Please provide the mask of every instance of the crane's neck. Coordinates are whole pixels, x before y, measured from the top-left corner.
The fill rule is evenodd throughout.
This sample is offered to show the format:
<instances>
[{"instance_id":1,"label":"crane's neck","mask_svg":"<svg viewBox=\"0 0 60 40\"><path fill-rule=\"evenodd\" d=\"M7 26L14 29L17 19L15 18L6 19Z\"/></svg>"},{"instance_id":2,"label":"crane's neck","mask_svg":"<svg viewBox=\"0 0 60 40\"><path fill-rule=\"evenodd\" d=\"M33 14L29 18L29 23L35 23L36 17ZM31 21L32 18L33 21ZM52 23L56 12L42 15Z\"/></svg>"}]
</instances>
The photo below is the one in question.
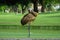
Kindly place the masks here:
<instances>
[{"instance_id":1,"label":"crane's neck","mask_svg":"<svg viewBox=\"0 0 60 40\"><path fill-rule=\"evenodd\" d=\"M30 13L36 17L38 14L37 12L32 12Z\"/></svg>"},{"instance_id":2,"label":"crane's neck","mask_svg":"<svg viewBox=\"0 0 60 40\"><path fill-rule=\"evenodd\" d=\"M28 12L32 14L32 15L36 17L38 14L39 13L32 11L34 10L28 10Z\"/></svg>"}]
</instances>

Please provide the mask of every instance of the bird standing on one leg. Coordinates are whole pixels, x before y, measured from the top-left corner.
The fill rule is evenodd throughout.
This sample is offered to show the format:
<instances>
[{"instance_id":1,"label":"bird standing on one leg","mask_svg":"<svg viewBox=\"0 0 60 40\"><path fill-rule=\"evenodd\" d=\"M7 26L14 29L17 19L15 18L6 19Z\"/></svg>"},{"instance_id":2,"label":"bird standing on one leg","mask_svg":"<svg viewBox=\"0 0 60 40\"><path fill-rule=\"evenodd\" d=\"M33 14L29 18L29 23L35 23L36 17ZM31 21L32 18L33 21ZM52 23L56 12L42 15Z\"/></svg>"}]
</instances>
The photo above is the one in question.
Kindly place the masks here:
<instances>
[{"instance_id":1,"label":"bird standing on one leg","mask_svg":"<svg viewBox=\"0 0 60 40\"><path fill-rule=\"evenodd\" d=\"M21 20L21 23L22 25L29 24L28 30L29 32L29 38L30 36L30 23L35 20L36 17L38 13L33 11L29 11L29 13L25 15L24 16Z\"/></svg>"}]
</instances>

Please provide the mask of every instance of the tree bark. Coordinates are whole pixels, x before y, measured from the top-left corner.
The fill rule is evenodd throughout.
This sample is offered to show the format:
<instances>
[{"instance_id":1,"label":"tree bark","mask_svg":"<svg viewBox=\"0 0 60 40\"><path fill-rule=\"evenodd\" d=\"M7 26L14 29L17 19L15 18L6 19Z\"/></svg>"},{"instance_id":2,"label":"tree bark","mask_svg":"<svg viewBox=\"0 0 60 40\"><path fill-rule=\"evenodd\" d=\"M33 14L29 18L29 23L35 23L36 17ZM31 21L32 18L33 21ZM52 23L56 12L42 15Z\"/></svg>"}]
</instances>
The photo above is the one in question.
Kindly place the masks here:
<instances>
[{"instance_id":1,"label":"tree bark","mask_svg":"<svg viewBox=\"0 0 60 40\"><path fill-rule=\"evenodd\" d=\"M40 4L42 5L41 12L44 12L45 7L44 3L45 1L44 0L40 0Z\"/></svg>"},{"instance_id":2,"label":"tree bark","mask_svg":"<svg viewBox=\"0 0 60 40\"><path fill-rule=\"evenodd\" d=\"M44 12L44 8L45 9L43 5L42 4L41 12Z\"/></svg>"},{"instance_id":3,"label":"tree bark","mask_svg":"<svg viewBox=\"0 0 60 40\"><path fill-rule=\"evenodd\" d=\"M38 0L34 0L33 3L34 7L34 11L37 12L38 12Z\"/></svg>"},{"instance_id":4,"label":"tree bark","mask_svg":"<svg viewBox=\"0 0 60 40\"><path fill-rule=\"evenodd\" d=\"M22 5L22 14L24 14L24 10Z\"/></svg>"},{"instance_id":5,"label":"tree bark","mask_svg":"<svg viewBox=\"0 0 60 40\"><path fill-rule=\"evenodd\" d=\"M24 14L26 7L24 7L23 3L21 6L22 10L22 14Z\"/></svg>"}]
</instances>

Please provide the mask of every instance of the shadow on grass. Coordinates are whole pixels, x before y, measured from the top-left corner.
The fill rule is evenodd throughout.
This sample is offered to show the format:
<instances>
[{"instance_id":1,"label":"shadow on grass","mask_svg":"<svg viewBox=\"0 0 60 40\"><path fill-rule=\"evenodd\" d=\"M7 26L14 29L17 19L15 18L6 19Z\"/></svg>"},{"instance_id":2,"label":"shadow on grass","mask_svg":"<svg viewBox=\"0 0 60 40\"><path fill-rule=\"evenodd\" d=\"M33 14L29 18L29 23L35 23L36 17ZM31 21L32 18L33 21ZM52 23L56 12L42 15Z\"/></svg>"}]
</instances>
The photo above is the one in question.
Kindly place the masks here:
<instances>
[{"instance_id":1,"label":"shadow on grass","mask_svg":"<svg viewBox=\"0 0 60 40\"><path fill-rule=\"evenodd\" d=\"M49 30L60 30L60 26L32 26L31 29L38 29Z\"/></svg>"},{"instance_id":2,"label":"shadow on grass","mask_svg":"<svg viewBox=\"0 0 60 40\"><path fill-rule=\"evenodd\" d=\"M30 28L33 29L42 30L40 29L47 30L60 30L60 26L37 26L33 25L35 26L31 25ZM27 25L23 26L19 25L0 25L0 29L18 29L16 28L23 29L27 29L29 27Z\"/></svg>"}]
</instances>

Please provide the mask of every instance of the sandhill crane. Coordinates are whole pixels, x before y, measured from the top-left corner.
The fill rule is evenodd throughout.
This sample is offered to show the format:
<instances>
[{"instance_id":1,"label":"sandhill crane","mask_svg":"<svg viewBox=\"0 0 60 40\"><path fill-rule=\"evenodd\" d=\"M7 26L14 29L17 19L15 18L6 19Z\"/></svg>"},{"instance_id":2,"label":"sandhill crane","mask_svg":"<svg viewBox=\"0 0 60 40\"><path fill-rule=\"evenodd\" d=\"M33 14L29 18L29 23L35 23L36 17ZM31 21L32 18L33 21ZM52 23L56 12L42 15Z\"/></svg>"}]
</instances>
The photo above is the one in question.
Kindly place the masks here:
<instances>
[{"instance_id":1,"label":"sandhill crane","mask_svg":"<svg viewBox=\"0 0 60 40\"><path fill-rule=\"evenodd\" d=\"M38 13L33 11L27 10L30 12L28 14L24 15L25 16L21 19L21 23L22 25L29 24L28 28L29 36L30 38L30 23L36 19L34 18L36 18Z\"/></svg>"},{"instance_id":2,"label":"sandhill crane","mask_svg":"<svg viewBox=\"0 0 60 40\"><path fill-rule=\"evenodd\" d=\"M35 20L36 17L38 13L37 13L33 11L31 12L27 13L29 14L24 15L24 16L21 20L21 24L24 25L28 23L30 23Z\"/></svg>"}]
</instances>

